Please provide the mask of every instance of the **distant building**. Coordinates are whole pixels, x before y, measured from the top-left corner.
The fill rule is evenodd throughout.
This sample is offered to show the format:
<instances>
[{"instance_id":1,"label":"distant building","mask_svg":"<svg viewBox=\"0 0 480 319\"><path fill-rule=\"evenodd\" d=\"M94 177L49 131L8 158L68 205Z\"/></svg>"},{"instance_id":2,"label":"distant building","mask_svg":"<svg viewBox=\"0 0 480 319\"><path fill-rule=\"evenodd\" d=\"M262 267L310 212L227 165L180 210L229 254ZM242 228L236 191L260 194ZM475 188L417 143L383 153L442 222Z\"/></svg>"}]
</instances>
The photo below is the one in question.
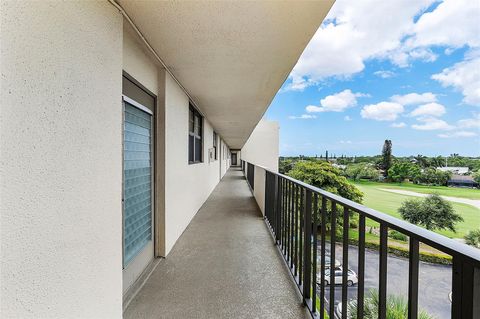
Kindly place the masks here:
<instances>
[{"instance_id":1,"label":"distant building","mask_svg":"<svg viewBox=\"0 0 480 319\"><path fill-rule=\"evenodd\" d=\"M472 176L469 176L454 174L447 183L448 186L457 187L462 187L473 188L478 187L478 183L475 182Z\"/></svg>"},{"instance_id":2,"label":"distant building","mask_svg":"<svg viewBox=\"0 0 480 319\"><path fill-rule=\"evenodd\" d=\"M463 175L468 173L469 172L469 168L467 167L437 167L438 170L447 172L451 172L455 174Z\"/></svg>"},{"instance_id":3,"label":"distant building","mask_svg":"<svg viewBox=\"0 0 480 319\"><path fill-rule=\"evenodd\" d=\"M340 169L346 169L347 166L346 165L338 164L334 164L336 163L332 164L332 166Z\"/></svg>"}]
</instances>

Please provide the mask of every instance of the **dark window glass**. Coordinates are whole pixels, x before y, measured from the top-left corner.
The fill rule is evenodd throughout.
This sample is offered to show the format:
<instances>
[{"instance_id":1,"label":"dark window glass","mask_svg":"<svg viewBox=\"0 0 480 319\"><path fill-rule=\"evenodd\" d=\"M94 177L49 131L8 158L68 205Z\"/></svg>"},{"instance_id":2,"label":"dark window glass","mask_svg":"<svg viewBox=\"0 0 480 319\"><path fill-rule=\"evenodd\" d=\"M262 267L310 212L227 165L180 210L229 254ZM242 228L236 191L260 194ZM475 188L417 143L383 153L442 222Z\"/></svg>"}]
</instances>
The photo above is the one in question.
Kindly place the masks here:
<instances>
[{"instance_id":1,"label":"dark window glass","mask_svg":"<svg viewBox=\"0 0 480 319\"><path fill-rule=\"evenodd\" d=\"M195 139L193 135L190 135L189 138L189 162L194 162L194 139Z\"/></svg>"},{"instance_id":2,"label":"dark window glass","mask_svg":"<svg viewBox=\"0 0 480 319\"><path fill-rule=\"evenodd\" d=\"M189 116L189 132L194 132L194 113L192 109L190 109Z\"/></svg>"},{"instance_id":3,"label":"dark window glass","mask_svg":"<svg viewBox=\"0 0 480 319\"><path fill-rule=\"evenodd\" d=\"M203 135L202 131L203 119L199 112L190 104L189 125L189 163L195 163L202 162L203 152Z\"/></svg>"},{"instance_id":4,"label":"dark window glass","mask_svg":"<svg viewBox=\"0 0 480 319\"><path fill-rule=\"evenodd\" d=\"M213 141L214 155L214 159L216 160L218 159L217 142L217 133L215 132L213 132Z\"/></svg>"}]
</instances>

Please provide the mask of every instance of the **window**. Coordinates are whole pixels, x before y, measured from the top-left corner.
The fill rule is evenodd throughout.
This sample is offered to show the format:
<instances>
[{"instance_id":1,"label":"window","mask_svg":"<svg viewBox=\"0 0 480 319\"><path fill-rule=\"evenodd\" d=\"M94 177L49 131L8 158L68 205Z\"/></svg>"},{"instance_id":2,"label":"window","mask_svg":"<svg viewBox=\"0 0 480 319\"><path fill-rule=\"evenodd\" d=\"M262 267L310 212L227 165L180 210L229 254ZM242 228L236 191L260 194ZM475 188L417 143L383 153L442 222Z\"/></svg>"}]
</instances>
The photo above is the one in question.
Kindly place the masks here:
<instances>
[{"instance_id":1,"label":"window","mask_svg":"<svg viewBox=\"0 0 480 319\"><path fill-rule=\"evenodd\" d=\"M203 134L202 129L203 119L199 112L190 104L189 119L189 163L197 163L202 162L203 150Z\"/></svg>"},{"instance_id":2,"label":"window","mask_svg":"<svg viewBox=\"0 0 480 319\"><path fill-rule=\"evenodd\" d=\"M213 132L213 141L214 155L214 159L216 160L218 159L217 150L217 142L218 138L217 137L217 133L215 132Z\"/></svg>"}]
</instances>

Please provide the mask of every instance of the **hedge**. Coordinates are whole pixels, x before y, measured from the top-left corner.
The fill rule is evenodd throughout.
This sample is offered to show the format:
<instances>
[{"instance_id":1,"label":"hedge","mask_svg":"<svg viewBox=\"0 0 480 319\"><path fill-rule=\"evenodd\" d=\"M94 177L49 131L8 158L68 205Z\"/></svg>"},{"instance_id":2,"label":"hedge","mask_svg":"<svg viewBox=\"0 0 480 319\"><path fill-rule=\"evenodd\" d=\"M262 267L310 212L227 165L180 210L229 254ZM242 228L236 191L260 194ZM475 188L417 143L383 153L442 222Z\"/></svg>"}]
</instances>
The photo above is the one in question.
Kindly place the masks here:
<instances>
[{"instance_id":1,"label":"hedge","mask_svg":"<svg viewBox=\"0 0 480 319\"><path fill-rule=\"evenodd\" d=\"M420 251L419 255L419 259L425 262L439 264L448 265L452 265L452 257L448 255L440 254L429 252ZM407 249L400 247L394 247L388 246L388 252L396 256L402 257L409 258L409 252ZM379 250L380 246L379 244L371 242L365 242L365 247L372 249ZM358 246L358 239L349 239L349 243L352 245Z\"/></svg>"}]
</instances>

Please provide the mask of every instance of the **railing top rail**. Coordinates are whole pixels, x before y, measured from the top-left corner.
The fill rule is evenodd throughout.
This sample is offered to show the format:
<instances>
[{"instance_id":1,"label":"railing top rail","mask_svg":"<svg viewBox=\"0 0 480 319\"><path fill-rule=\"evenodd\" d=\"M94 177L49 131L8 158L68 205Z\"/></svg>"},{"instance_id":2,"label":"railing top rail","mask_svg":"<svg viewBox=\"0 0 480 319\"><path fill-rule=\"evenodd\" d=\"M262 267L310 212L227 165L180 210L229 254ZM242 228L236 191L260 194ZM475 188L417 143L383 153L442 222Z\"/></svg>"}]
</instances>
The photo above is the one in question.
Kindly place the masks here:
<instances>
[{"instance_id":1,"label":"railing top rail","mask_svg":"<svg viewBox=\"0 0 480 319\"><path fill-rule=\"evenodd\" d=\"M417 239L422 242L453 256L457 256L466 257L472 260L477 264L480 264L480 250L428 230L365 206L319 188L305 183L283 174L275 172L263 166L253 164L263 169L268 172L290 181L311 191L364 215L369 218L381 223L385 224L390 228L394 229Z\"/></svg>"}]
</instances>

